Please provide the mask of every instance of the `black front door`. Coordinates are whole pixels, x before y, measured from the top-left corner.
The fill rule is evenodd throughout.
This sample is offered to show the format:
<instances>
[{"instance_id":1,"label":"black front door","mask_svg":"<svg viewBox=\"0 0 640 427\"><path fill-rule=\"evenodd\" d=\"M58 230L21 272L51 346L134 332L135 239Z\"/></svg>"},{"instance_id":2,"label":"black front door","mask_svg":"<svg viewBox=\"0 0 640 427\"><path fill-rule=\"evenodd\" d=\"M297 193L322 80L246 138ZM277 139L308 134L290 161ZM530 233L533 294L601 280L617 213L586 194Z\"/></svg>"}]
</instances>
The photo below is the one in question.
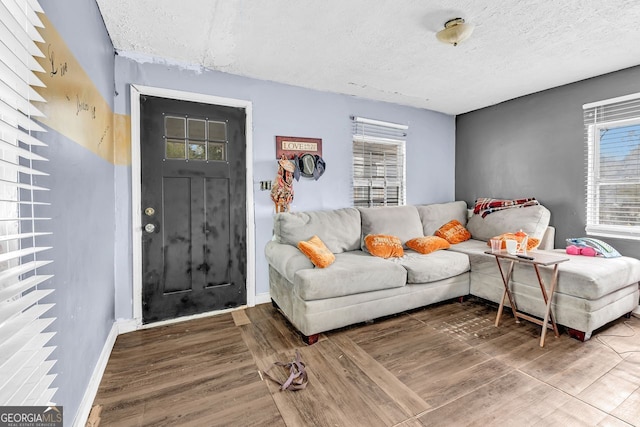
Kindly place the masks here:
<instances>
[{"instance_id":1,"label":"black front door","mask_svg":"<svg viewBox=\"0 0 640 427\"><path fill-rule=\"evenodd\" d=\"M246 174L245 113L243 109L147 96L140 96L141 124L142 216L143 323L147 323L238 306L246 303Z\"/></svg>"}]
</instances>

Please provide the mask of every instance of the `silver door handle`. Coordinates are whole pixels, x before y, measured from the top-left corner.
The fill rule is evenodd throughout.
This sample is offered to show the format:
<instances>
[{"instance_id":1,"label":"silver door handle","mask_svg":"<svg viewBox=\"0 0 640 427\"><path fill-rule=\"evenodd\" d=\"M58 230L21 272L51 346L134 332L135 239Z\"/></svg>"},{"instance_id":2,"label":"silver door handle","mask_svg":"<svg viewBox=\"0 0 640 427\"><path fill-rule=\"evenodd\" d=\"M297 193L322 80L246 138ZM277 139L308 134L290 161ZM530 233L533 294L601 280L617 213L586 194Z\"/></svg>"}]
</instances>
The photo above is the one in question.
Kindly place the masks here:
<instances>
[{"instance_id":1,"label":"silver door handle","mask_svg":"<svg viewBox=\"0 0 640 427\"><path fill-rule=\"evenodd\" d=\"M153 233L155 230L155 225L150 223L145 225L144 230L148 233Z\"/></svg>"}]
</instances>

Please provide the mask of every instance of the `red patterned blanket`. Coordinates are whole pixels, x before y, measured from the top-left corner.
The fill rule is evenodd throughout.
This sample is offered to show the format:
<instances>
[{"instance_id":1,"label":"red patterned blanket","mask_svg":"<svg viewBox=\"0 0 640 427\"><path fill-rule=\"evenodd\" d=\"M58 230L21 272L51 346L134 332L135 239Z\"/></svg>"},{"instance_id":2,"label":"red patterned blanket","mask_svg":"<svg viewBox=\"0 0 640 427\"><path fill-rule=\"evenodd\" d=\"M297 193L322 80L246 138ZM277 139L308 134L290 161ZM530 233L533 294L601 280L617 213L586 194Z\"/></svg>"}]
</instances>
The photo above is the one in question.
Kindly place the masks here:
<instances>
[{"instance_id":1,"label":"red patterned blanket","mask_svg":"<svg viewBox=\"0 0 640 427\"><path fill-rule=\"evenodd\" d=\"M496 211L513 208L518 208L530 206L539 205L539 202L534 198L528 198L509 200L486 198L480 198L476 200L474 208L474 214L480 214L484 218L489 214Z\"/></svg>"}]
</instances>

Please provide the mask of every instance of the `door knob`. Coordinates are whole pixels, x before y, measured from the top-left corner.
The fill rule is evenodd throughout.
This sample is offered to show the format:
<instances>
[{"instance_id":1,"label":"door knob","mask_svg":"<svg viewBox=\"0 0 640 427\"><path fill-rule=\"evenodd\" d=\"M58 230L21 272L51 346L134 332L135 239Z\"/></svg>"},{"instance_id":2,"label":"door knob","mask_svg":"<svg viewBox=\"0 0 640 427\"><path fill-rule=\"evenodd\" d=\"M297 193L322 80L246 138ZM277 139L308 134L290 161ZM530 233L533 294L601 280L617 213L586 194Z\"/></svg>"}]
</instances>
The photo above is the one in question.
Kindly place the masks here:
<instances>
[{"instance_id":1,"label":"door knob","mask_svg":"<svg viewBox=\"0 0 640 427\"><path fill-rule=\"evenodd\" d=\"M147 233L153 233L155 230L155 225L150 223L148 224L146 224L144 228Z\"/></svg>"}]
</instances>

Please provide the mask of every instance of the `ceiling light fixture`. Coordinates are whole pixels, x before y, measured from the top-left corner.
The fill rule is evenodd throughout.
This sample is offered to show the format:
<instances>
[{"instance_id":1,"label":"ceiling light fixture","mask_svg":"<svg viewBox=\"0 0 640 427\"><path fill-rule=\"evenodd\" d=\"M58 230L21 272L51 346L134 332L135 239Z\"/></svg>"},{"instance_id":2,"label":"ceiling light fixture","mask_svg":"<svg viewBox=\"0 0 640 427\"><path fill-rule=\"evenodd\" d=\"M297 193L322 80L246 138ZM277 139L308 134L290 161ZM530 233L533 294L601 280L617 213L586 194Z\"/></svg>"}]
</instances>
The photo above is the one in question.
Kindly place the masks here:
<instances>
[{"instance_id":1,"label":"ceiling light fixture","mask_svg":"<svg viewBox=\"0 0 640 427\"><path fill-rule=\"evenodd\" d=\"M465 23L465 20L461 18L455 18L448 21L444 24L444 29L436 33L436 37L442 42L455 46L469 37L473 31L474 27L473 25Z\"/></svg>"}]
</instances>

